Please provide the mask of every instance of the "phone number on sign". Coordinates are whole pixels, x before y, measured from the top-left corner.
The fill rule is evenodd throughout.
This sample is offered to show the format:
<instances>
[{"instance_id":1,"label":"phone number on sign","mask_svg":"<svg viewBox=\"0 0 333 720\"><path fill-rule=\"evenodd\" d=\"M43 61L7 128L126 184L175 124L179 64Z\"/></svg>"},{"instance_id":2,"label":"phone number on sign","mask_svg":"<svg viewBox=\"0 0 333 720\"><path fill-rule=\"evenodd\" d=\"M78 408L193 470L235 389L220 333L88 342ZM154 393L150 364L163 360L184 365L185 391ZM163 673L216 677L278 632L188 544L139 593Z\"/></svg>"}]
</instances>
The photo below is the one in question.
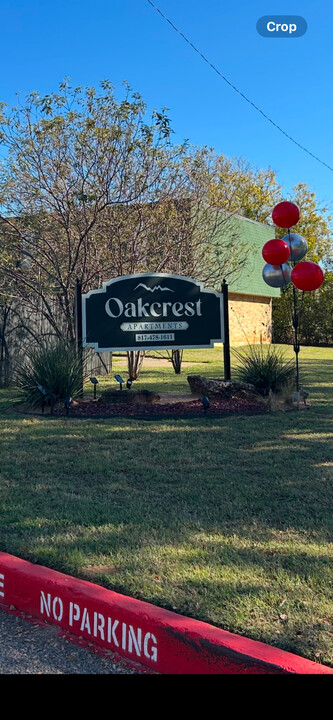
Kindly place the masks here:
<instances>
[{"instance_id":1,"label":"phone number on sign","mask_svg":"<svg viewBox=\"0 0 333 720\"><path fill-rule=\"evenodd\" d=\"M174 341L175 339L175 334L173 333L165 333L163 334L136 334L136 342L144 342L165 341Z\"/></svg>"}]
</instances>

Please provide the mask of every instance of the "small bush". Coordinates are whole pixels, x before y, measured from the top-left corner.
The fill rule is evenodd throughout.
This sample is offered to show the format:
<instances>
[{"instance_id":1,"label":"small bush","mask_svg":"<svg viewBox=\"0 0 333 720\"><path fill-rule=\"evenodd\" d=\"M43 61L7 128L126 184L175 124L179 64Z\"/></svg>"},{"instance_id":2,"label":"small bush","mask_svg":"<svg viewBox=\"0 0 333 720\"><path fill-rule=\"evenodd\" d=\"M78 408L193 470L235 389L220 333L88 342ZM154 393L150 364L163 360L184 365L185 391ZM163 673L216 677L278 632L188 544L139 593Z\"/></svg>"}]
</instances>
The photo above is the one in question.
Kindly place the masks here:
<instances>
[{"instance_id":1,"label":"small bush","mask_svg":"<svg viewBox=\"0 0 333 720\"><path fill-rule=\"evenodd\" d=\"M264 396L268 396L270 392L276 394L281 393L284 388L295 384L295 364L293 360L286 360L281 350L277 349L270 345L265 347L261 346L250 346L246 353L242 353L235 350L232 351L239 364L235 372L237 379L254 385L259 393Z\"/></svg>"},{"instance_id":2,"label":"small bush","mask_svg":"<svg viewBox=\"0 0 333 720\"><path fill-rule=\"evenodd\" d=\"M48 345L41 345L27 353L27 361L16 370L16 385L20 390L23 401L32 407L38 407L42 405L42 395L36 385L40 385L54 394L57 401L64 400L67 396L74 397L80 393L83 381L81 364L74 347L63 341L58 341Z\"/></svg>"}]
</instances>

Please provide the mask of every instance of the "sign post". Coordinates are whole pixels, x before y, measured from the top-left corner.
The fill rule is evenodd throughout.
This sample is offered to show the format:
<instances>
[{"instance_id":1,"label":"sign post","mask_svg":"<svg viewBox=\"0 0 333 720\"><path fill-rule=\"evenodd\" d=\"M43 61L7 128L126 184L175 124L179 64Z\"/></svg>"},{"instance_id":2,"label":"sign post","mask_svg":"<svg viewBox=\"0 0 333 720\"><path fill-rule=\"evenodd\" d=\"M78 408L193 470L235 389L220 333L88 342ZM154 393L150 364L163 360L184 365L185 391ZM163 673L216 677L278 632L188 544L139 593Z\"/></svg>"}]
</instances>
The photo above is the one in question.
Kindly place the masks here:
<instances>
[{"instance_id":1,"label":"sign post","mask_svg":"<svg viewBox=\"0 0 333 720\"><path fill-rule=\"evenodd\" d=\"M224 361L224 379L228 381L231 379L230 351L229 319L228 296L228 285L224 278L222 285L223 306L224 318L224 341L223 345Z\"/></svg>"},{"instance_id":2,"label":"sign post","mask_svg":"<svg viewBox=\"0 0 333 720\"><path fill-rule=\"evenodd\" d=\"M76 282L75 293L75 327L76 349L77 355L81 368L82 387L80 392L80 396L84 395L83 394L83 354L82 331L82 287L81 283L78 278Z\"/></svg>"},{"instance_id":3,"label":"sign post","mask_svg":"<svg viewBox=\"0 0 333 720\"><path fill-rule=\"evenodd\" d=\"M215 343L225 342L225 325L223 295L212 289L205 289L202 283L186 277L176 275L159 273L143 273L115 278L103 284L102 288L88 292L82 296L82 346L92 346L97 352L114 351L138 351L213 347Z\"/></svg>"}]
</instances>

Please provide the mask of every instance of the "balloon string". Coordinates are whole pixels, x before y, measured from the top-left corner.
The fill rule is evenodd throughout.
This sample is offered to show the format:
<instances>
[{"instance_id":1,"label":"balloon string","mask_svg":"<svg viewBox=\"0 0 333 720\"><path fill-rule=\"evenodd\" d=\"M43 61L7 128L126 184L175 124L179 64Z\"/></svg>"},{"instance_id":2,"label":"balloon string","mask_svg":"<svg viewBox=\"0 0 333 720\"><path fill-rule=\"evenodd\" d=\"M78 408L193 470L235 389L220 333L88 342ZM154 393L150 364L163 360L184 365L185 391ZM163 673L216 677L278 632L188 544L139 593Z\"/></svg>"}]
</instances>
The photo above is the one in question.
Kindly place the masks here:
<instances>
[{"instance_id":1,"label":"balloon string","mask_svg":"<svg viewBox=\"0 0 333 720\"><path fill-rule=\"evenodd\" d=\"M281 263L281 270L284 282L286 283L284 288L282 290L282 295L284 299L284 302L290 322L291 325L293 325L293 312L287 298L288 282L286 282L287 278L285 276L282 265ZM289 242L290 254L292 254L290 238L290 228L288 228L288 236Z\"/></svg>"},{"instance_id":2,"label":"balloon string","mask_svg":"<svg viewBox=\"0 0 333 720\"><path fill-rule=\"evenodd\" d=\"M294 347L296 363L296 390L299 394L299 366L298 356L300 348L298 333L298 318L297 297L297 293L295 285L293 285L293 307L294 311L293 315L294 337ZM299 395L298 396L298 408L299 406Z\"/></svg>"},{"instance_id":3,"label":"balloon string","mask_svg":"<svg viewBox=\"0 0 333 720\"><path fill-rule=\"evenodd\" d=\"M282 295L287 313L290 323L291 327L293 324L293 313L290 302L288 302L288 287L285 287L282 291Z\"/></svg>"},{"instance_id":4,"label":"balloon string","mask_svg":"<svg viewBox=\"0 0 333 720\"><path fill-rule=\"evenodd\" d=\"M289 258L294 264L295 267L295 261L293 260L293 256L291 244L290 233L290 228L288 228L288 242L290 250L290 258Z\"/></svg>"},{"instance_id":5,"label":"balloon string","mask_svg":"<svg viewBox=\"0 0 333 720\"><path fill-rule=\"evenodd\" d=\"M301 323L303 311L304 301L304 299L305 293L303 289L302 293L300 310L299 311L298 316L299 330L301 327Z\"/></svg>"},{"instance_id":6,"label":"balloon string","mask_svg":"<svg viewBox=\"0 0 333 720\"><path fill-rule=\"evenodd\" d=\"M293 324L294 326L295 316L295 308L292 307L291 304L288 304L287 297L287 286L285 289L286 293L283 293L285 299L285 303L289 317L292 326ZM290 250L290 256L289 260L293 263L293 267L295 267L295 262L292 257L292 251L290 235L290 228L288 228L288 242ZM282 270L282 265L281 268Z\"/></svg>"}]
</instances>

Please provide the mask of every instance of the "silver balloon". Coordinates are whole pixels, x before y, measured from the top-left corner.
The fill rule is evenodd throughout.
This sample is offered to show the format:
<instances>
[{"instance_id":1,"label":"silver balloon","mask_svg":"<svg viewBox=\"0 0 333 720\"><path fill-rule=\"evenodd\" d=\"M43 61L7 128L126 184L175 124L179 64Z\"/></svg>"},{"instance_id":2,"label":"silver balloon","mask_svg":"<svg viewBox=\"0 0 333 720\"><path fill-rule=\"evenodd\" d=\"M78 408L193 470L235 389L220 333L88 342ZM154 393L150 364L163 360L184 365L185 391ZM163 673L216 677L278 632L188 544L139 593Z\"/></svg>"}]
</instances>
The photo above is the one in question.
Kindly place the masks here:
<instances>
[{"instance_id":1,"label":"silver balloon","mask_svg":"<svg viewBox=\"0 0 333 720\"><path fill-rule=\"evenodd\" d=\"M292 262L297 262L302 259L305 255L308 249L308 244L305 238L300 235L296 233L291 233L286 235L282 238L288 245L290 249L290 255L289 260Z\"/></svg>"},{"instance_id":2,"label":"silver balloon","mask_svg":"<svg viewBox=\"0 0 333 720\"><path fill-rule=\"evenodd\" d=\"M286 287L289 283L291 279L291 275L292 267L287 262L279 266L267 264L263 267L262 276L265 282L270 286L276 288L282 288Z\"/></svg>"}]
</instances>

